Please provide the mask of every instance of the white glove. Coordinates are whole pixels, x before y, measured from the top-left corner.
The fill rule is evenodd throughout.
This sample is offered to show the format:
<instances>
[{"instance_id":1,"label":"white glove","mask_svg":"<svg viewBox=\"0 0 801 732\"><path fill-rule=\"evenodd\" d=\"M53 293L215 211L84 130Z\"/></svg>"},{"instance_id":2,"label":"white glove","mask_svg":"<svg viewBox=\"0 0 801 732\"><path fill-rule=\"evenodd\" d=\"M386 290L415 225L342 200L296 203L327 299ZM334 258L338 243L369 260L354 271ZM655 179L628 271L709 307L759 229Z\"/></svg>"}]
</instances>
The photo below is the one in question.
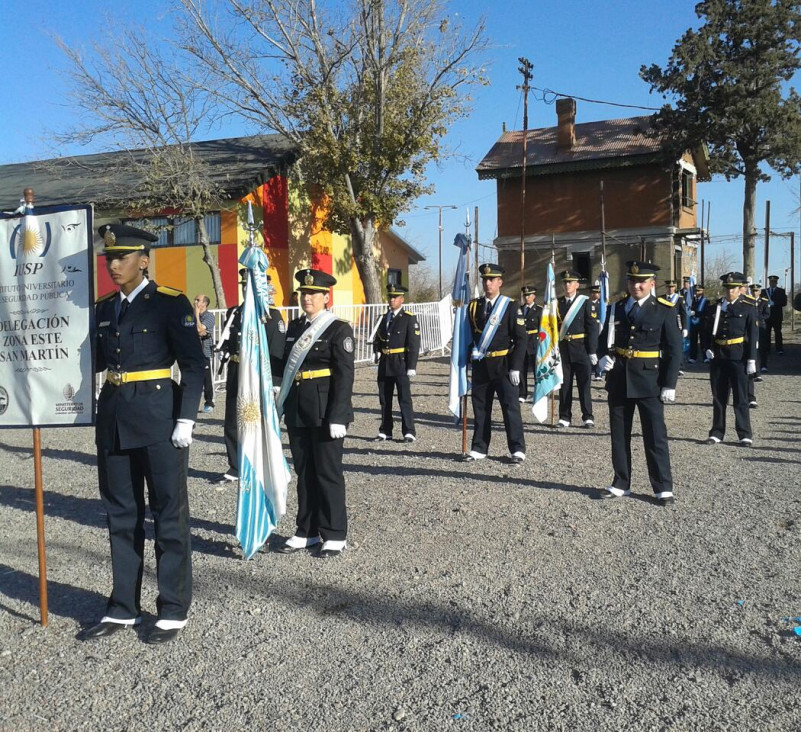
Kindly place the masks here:
<instances>
[{"instance_id":1,"label":"white glove","mask_svg":"<svg viewBox=\"0 0 801 732\"><path fill-rule=\"evenodd\" d=\"M519 386L520 382L520 372L517 370L511 370L509 373L509 380L513 386Z\"/></svg>"},{"instance_id":2,"label":"white glove","mask_svg":"<svg viewBox=\"0 0 801 732\"><path fill-rule=\"evenodd\" d=\"M416 370L414 369L410 369L408 370L407 371L407 377L411 378L416 376Z\"/></svg>"},{"instance_id":3,"label":"white glove","mask_svg":"<svg viewBox=\"0 0 801 732\"><path fill-rule=\"evenodd\" d=\"M676 390L674 389L662 388L661 391L660 398L663 403L671 403L675 402Z\"/></svg>"},{"instance_id":4,"label":"white glove","mask_svg":"<svg viewBox=\"0 0 801 732\"><path fill-rule=\"evenodd\" d=\"M755 360L748 360L746 367L746 373L749 375L755 374L757 370L756 368L756 364Z\"/></svg>"},{"instance_id":5,"label":"white glove","mask_svg":"<svg viewBox=\"0 0 801 732\"><path fill-rule=\"evenodd\" d=\"M607 372L612 370L615 364L615 357L608 355L606 355L601 358L599 364L602 372Z\"/></svg>"},{"instance_id":6,"label":"white glove","mask_svg":"<svg viewBox=\"0 0 801 732\"><path fill-rule=\"evenodd\" d=\"M712 350L708 349L705 352L705 357L711 361L714 358L714 354Z\"/></svg>"},{"instance_id":7,"label":"white glove","mask_svg":"<svg viewBox=\"0 0 801 732\"><path fill-rule=\"evenodd\" d=\"M281 385L275 385L272 387L274 398L277 398L280 393L281 389Z\"/></svg>"},{"instance_id":8,"label":"white glove","mask_svg":"<svg viewBox=\"0 0 801 732\"><path fill-rule=\"evenodd\" d=\"M589 358L592 365L595 366L598 364L598 358L596 354L590 354Z\"/></svg>"},{"instance_id":9,"label":"white glove","mask_svg":"<svg viewBox=\"0 0 801 732\"><path fill-rule=\"evenodd\" d=\"M682 336L683 338L687 338L688 334L688 330L685 328L686 329L682 329Z\"/></svg>"},{"instance_id":10,"label":"white glove","mask_svg":"<svg viewBox=\"0 0 801 732\"><path fill-rule=\"evenodd\" d=\"M330 431L330 435L332 439L341 439L345 437L347 433L347 429L345 425L331 423L329 426Z\"/></svg>"},{"instance_id":11,"label":"white glove","mask_svg":"<svg viewBox=\"0 0 801 732\"><path fill-rule=\"evenodd\" d=\"M187 448L192 442L192 433L194 422L190 420L178 419L176 423L171 439L172 444L177 448Z\"/></svg>"},{"instance_id":12,"label":"white glove","mask_svg":"<svg viewBox=\"0 0 801 732\"><path fill-rule=\"evenodd\" d=\"M374 364L378 364L380 360L380 353L374 353L373 360Z\"/></svg>"}]
</instances>

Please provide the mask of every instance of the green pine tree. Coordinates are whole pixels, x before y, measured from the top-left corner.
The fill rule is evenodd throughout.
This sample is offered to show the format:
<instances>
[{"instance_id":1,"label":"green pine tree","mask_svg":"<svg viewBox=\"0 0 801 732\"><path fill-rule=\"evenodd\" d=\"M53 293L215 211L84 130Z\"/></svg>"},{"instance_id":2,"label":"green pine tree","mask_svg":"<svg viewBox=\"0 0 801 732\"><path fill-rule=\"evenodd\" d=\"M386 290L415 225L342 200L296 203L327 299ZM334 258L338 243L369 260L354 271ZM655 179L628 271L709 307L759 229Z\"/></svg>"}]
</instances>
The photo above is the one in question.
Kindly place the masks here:
<instances>
[{"instance_id":1,"label":"green pine tree","mask_svg":"<svg viewBox=\"0 0 801 732\"><path fill-rule=\"evenodd\" d=\"M746 276L754 274L754 261L756 189L758 182L770 180L765 168L771 168L784 178L789 177L801 169L801 98L789 84L800 66L799 45L801 38L801 3L778 0L706 0L696 5L696 14L703 24L696 30L688 29L674 47L665 68L655 65L641 67L640 77L675 104L666 104L656 116L656 128L667 133L676 144L675 153L705 143L709 151L711 172L724 175L728 180L742 176L745 184L743 211L743 269Z\"/></svg>"}]
</instances>

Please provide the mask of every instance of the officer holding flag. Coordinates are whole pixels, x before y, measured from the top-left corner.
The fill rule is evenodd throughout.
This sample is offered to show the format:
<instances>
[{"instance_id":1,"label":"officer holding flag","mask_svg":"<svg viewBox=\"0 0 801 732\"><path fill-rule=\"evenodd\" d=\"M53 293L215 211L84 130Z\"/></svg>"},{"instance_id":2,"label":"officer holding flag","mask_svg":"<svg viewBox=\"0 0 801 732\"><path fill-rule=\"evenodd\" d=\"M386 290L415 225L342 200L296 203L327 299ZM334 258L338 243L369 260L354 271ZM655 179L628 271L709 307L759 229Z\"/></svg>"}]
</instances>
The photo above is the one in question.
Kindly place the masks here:
<instances>
[{"instance_id":1,"label":"officer holding flag","mask_svg":"<svg viewBox=\"0 0 801 732\"><path fill-rule=\"evenodd\" d=\"M472 373L472 402L474 414L474 432L470 451L462 460L469 462L487 458L491 437L491 413L496 394L502 411L510 457L513 463L522 463L525 459L525 445L518 393L527 340L525 322L511 298L500 294L505 270L500 265L487 263L480 266L484 296L471 301L468 307L468 315L472 338L471 355Z\"/></svg>"}]
</instances>

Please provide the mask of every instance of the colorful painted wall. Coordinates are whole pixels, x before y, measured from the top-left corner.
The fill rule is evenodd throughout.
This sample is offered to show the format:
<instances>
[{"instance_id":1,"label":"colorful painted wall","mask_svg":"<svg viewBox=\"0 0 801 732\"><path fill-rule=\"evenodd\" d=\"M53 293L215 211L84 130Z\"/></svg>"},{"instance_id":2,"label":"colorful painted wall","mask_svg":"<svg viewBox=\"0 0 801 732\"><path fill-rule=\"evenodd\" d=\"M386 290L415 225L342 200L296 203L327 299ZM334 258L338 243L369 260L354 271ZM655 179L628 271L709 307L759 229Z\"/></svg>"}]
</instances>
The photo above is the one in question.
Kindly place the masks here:
<instances>
[{"instance_id":1,"label":"colorful painted wall","mask_svg":"<svg viewBox=\"0 0 801 732\"><path fill-rule=\"evenodd\" d=\"M332 300L338 304L359 304L365 302L364 290L353 258L350 237L332 233L322 228L324 201L314 201L305 190L292 189L285 176L275 176L239 201L232 201L229 207L221 212L221 243L211 247L212 254L217 258L227 307L238 303L241 294L238 285L239 256L249 240L246 224L248 200L253 206L254 220L262 234L263 245L270 264L268 272L275 290L276 305L288 305L295 286L294 273L303 267L313 267L333 275L338 281ZM212 309L223 306L215 298L210 270L203 260L203 250L200 246L159 248L151 251L149 277L162 285L166 285L182 290L191 298L202 292L210 297ZM382 255L383 265L403 270L404 281L408 283L408 258L402 256L400 247L394 242L387 242L392 251ZM104 256L97 255L96 292L99 297L115 289L106 271Z\"/></svg>"}]
</instances>

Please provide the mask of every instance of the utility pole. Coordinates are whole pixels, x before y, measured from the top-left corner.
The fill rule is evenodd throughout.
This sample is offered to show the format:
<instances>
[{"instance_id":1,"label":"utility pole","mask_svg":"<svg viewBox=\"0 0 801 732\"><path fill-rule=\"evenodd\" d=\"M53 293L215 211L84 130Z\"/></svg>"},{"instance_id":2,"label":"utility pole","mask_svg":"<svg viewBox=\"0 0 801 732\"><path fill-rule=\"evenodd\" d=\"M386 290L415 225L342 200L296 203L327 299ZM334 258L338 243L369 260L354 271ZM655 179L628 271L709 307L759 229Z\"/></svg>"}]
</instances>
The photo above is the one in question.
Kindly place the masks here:
<instances>
[{"instance_id":1,"label":"utility pole","mask_svg":"<svg viewBox=\"0 0 801 732\"><path fill-rule=\"evenodd\" d=\"M770 227L770 200L766 201L765 222L765 241L764 248L763 271L763 283L766 283L768 278L769 262Z\"/></svg>"},{"instance_id":2,"label":"utility pole","mask_svg":"<svg viewBox=\"0 0 801 732\"><path fill-rule=\"evenodd\" d=\"M790 293L791 315L791 331L795 331L795 307L794 303L795 295L795 232L791 230L790 235Z\"/></svg>"},{"instance_id":3,"label":"utility pole","mask_svg":"<svg viewBox=\"0 0 801 732\"><path fill-rule=\"evenodd\" d=\"M443 230L442 219L442 209L456 209L457 205L430 205L423 208L426 209L438 209L439 213L438 225L439 239L439 258L438 262L439 278L439 287L438 292L440 301L442 298L442 234Z\"/></svg>"},{"instance_id":4,"label":"utility pole","mask_svg":"<svg viewBox=\"0 0 801 732\"><path fill-rule=\"evenodd\" d=\"M527 108L527 98L530 88L529 83L534 76L531 72L533 65L529 60L523 57L519 57L520 66L519 70L523 77L523 85L515 87L523 92L524 107L523 118L522 164L521 199L521 223L520 246L520 284L522 288L525 277L525 232L526 210L526 180L528 113Z\"/></svg>"}]
</instances>

